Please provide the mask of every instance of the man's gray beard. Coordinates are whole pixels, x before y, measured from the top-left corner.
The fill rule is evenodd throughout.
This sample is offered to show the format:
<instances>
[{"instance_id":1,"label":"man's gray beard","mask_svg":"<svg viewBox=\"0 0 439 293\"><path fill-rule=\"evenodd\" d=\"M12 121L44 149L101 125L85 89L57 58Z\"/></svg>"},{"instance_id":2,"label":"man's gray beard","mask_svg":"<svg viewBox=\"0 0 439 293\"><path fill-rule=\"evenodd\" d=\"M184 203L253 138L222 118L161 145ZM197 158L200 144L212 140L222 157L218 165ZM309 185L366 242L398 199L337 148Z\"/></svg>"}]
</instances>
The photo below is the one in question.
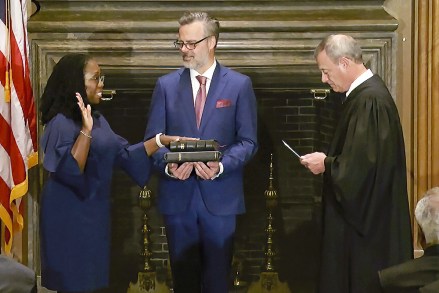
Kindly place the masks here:
<instances>
[{"instance_id":1,"label":"man's gray beard","mask_svg":"<svg viewBox=\"0 0 439 293\"><path fill-rule=\"evenodd\" d=\"M203 66L203 64L199 62L187 62L183 61L183 65L185 68L192 69L198 71L198 68L202 68Z\"/></svg>"},{"instance_id":2,"label":"man's gray beard","mask_svg":"<svg viewBox=\"0 0 439 293\"><path fill-rule=\"evenodd\" d=\"M183 62L184 67L190 69L194 69L195 71L195 65L194 67L193 63L189 62Z\"/></svg>"}]
</instances>

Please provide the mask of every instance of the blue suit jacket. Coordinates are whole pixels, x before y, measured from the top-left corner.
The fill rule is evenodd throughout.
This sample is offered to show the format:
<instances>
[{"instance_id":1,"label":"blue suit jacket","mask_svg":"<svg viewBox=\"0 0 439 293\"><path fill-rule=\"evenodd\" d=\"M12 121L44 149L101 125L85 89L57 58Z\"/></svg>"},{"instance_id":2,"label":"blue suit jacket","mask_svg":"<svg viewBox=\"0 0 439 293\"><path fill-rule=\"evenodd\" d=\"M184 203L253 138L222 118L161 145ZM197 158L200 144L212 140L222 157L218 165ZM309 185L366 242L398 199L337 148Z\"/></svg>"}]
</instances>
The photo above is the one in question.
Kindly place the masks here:
<instances>
[{"instance_id":1,"label":"blue suit jacket","mask_svg":"<svg viewBox=\"0 0 439 293\"><path fill-rule=\"evenodd\" d=\"M173 179L164 173L166 164L163 159L164 153L168 152L168 148L162 148L154 154L154 165L162 174L159 184L158 206L161 213L169 215L184 211L188 206L197 185L209 211L217 215L230 215L243 213L245 209L243 187L243 166L255 155L257 148L257 120L256 101L250 78L217 63L211 82L206 101L201 122L200 129L197 128L194 107L193 94L189 69L182 68L159 78L154 89L149 118L145 135L145 139L151 138L158 133L173 135L217 140L222 147L222 163L225 171L219 177L213 180L198 180L194 173L186 180Z\"/></svg>"}]
</instances>

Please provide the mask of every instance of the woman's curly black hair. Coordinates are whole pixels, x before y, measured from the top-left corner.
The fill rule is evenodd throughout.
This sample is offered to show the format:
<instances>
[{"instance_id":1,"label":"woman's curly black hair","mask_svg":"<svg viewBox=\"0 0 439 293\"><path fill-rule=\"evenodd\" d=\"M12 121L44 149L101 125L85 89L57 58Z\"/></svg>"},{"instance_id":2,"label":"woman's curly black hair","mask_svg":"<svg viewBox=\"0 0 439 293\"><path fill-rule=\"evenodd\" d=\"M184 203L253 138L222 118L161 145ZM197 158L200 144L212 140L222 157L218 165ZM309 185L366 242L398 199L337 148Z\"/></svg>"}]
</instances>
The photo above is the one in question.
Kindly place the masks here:
<instances>
[{"instance_id":1,"label":"woman's curly black hair","mask_svg":"<svg viewBox=\"0 0 439 293\"><path fill-rule=\"evenodd\" d=\"M64 55L55 66L52 73L49 78L43 94L41 98L40 113L41 111L41 121L44 126L47 123L55 116L60 113L71 119L78 122L82 121L81 113L77 104L76 93L80 93L83 99L85 105L90 104L86 93L84 74L84 68L88 62L92 57L85 54L78 54L77 53ZM96 117L98 113L92 109Z\"/></svg>"}]
</instances>

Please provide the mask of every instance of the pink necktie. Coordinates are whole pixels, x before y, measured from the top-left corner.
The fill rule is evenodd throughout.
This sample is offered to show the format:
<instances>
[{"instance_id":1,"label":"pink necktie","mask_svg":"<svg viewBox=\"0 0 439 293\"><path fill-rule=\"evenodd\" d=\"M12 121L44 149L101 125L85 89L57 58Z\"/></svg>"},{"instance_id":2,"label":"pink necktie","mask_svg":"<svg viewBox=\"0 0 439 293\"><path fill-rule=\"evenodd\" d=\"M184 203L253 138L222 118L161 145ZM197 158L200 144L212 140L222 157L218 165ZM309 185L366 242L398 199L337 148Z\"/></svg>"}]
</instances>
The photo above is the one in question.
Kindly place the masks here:
<instances>
[{"instance_id":1,"label":"pink necktie","mask_svg":"<svg viewBox=\"0 0 439 293\"><path fill-rule=\"evenodd\" d=\"M201 119L206 99L206 82L207 78L203 76L199 75L195 77L197 78L197 79L200 83L200 87L197 93L195 103L195 112L196 116L197 126L199 129L200 125Z\"/></svg>"}]
</instances>

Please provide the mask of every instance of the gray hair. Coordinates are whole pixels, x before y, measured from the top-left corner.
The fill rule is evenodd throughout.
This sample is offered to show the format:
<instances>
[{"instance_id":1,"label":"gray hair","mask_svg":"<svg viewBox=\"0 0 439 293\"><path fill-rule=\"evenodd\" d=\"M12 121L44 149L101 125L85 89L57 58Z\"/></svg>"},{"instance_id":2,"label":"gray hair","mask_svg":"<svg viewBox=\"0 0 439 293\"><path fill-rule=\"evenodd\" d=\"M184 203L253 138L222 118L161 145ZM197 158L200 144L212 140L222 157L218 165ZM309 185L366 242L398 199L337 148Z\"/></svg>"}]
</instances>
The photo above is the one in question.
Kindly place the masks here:
<instances>
[{"instance_id":1,"label":"gray hair","mask_svg":"<svg viewBox=\"0 0 439 293\"><path fill-rule=\"evenodd\" d=\"M346 35L336 34L338 35L330 35L323 39L320 43L316 48L314 52L314 59L323 51L325 51L327 55L334 63L338 63L338 62L341 57L345 57L352 60L356 63L359 64L363 63L362 52L361 48L355 39L350 36Z\"/></svg>"},{"instance_id":2,"label":"gray hair","mask_svg":"<svg viewBox=\"0 0 439 293\"><path fill-rule=\"evenodd\" d=\"M207 37L208 36L215 36L216 40L216 45L218 42L220 29L220 25L218 20L208 15L208 13L204 12L185 12L181 17L179 20L179 25L181 26L193 23L198 21L204 23L204 29Z\"/></svg>"},{"instance_id":3,"label":"gray hair","mask_svg":"<svg viewBox=\"0 0 439 293\"><path fill-rule=\"evenodd\" d=\"M426 239L427 244L432 243L437 243L439 240L439 187L434 187L426 192L424 196L417 204L415 211L415 216L417 221L421 227Z\"/></svg>"}]
</instances>

